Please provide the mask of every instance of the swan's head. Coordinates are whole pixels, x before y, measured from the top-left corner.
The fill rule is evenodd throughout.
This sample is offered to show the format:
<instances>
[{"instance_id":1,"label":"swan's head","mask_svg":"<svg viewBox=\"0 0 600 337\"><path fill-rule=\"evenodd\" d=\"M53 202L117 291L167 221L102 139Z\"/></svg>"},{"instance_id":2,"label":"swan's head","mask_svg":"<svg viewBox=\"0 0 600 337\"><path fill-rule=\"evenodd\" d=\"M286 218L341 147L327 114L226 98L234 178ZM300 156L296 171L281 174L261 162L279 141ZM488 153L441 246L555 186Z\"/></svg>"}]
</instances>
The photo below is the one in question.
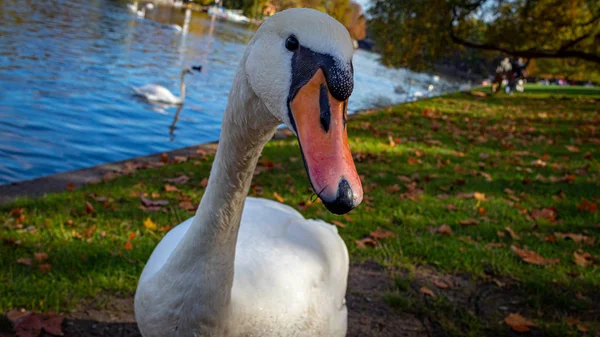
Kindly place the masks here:
<instances>
[{"instance_id":1,"label":"swan's head","mask_svg":"<svg viewBox=\"0 0 600 337\"><path fill-rule=\"evenodd\" d=\"M290 9L275 14L263 23L250 43L244 66L249 84L271 114L287 125L297 136L308 176L313 188L330 211L337 214L345 214L361 203L363 195L361 183L353 161L348 142L346 125L348 100L353 90L353 69L352 64L353 46L347 29L328 15L312 9Z\"/></svg>"}]
</instances>

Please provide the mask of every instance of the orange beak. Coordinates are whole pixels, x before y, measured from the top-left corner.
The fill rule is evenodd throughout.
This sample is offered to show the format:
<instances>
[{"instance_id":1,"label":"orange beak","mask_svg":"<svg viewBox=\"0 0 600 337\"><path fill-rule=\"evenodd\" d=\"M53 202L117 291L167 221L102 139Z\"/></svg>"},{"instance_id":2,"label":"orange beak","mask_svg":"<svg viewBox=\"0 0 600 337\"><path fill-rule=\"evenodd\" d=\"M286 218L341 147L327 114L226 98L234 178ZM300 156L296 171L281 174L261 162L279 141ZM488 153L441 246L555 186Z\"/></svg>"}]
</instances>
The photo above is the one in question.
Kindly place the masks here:
<instances>
[{"instance_id":1,"label":"orange beak","mask_svg":"<svg viewBox=\"0 0 600 337\"><path fill-rule=\"evenodd\" d=\"M328 209L334 214L345 214L360 204L363 196L362 185L353 161L348 142L346 123L347 113L347 101L339 101L334 98L329 91L323 71L319 69L307 83L300 88L290 104L290 109L293 116L302 154L309 179L313 188Z\"/></svg>"}]
</instances>

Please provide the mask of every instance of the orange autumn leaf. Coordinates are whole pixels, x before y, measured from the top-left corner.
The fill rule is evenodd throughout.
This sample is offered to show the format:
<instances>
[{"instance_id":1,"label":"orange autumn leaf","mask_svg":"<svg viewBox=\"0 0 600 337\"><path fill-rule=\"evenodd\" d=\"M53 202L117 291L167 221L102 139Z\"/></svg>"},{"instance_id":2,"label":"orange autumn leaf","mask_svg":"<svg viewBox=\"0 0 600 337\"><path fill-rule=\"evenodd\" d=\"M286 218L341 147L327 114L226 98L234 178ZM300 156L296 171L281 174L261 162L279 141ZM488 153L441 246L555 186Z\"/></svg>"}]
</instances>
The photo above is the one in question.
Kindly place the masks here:
<instances>
[{"instance_id":1,"label":"orange autumn leaf","mask_svg":"<svg viewBox=\"0 0 600 337\"><path fill-rule=\"evenodd\" d=\"M93 225L84 232L83 237L88 238L90 238L93 234L96 228L96 225Z\"/></svg>"},{"instance_id":2,"label":"orange autumn leaf","mask_svg":"<svg viewBox=\"0 0 600 337\"><path fill-rule=\"evenodd\" d=\"M535 252L530 250L525 249L521 249L514 245L512 245L511 248L524 262L532 264L541 265L552 265L557 263L561 260L557 258L553 259L546 259L541 256Z\"/></svg>"},{"instance_id":3,"label":"orange autumn leaf","mask_svg":"<svg viewBox=\"0 0 600 337\"><path fill-rule=\"evenodd\" d=\"M530 331L530 327L534 327L535 325L534 323L517 313L512 313L510 314L504 318L504 322L511 327L514 331L519 332L526 332Z\"/></svg>"},{"instance_id":4,"label":"orange autumn leaf","mask_svg":"<svg viewBox=\"0 0 600 337\"><path fill-rule=\"evenodd\" d=\"M481 215L485 215L487 212L488 211L484 208L482 207L481 206L478 210Z\"/></svg>"},{"instance_id":5,"label":"orange autumn leaf","mask_svg":"<svg viewBox=\"0 0 600 337\"><path fill-rule=\"evenodd\" d=\"M75 187L74 183L69 183L66 185L66 189L70 191L74 190L75 188Z\"/></svg>"},{"instance_id":6,"label":"orange autumn leaf","mask_svg":"<svg viewBox=\"0 0 600 337\"><path fill-rule=\"evenodd\" d=\"M203 178L200 183L200 187L202 188L206 188L208 184L208 178Z\"/></svg>"},{"instance_id":7,"label":"orange autumn leaf","mask_svg":"<svg viewBox=\"0 0 600 337\"><path fill-rule=\"evenodd\" d=\"M177 187L169 184L165 184L164 187L165 191L168 192L175 192L179 190Z\"/></svg>"},{"instance_id":8,"label":"orange autumn leaf","mask_svg":"<svg viewBox=\"0 0 600 337\"><path fill-rule=\"evenodd\" d=\"M419 293L420 292L431 297L436 297L435 293L430 289L424 286L423 286L419 289Z\"/></svg>"},{"instance_id":9,"label":"orange autumn leaf","mask_svg":"<svg viewBox=\"0 0 600 337\"><path fill-rule=\"evenodd\" d=\"M342 223L338 221L334 220L330 222L333 222L331 223L338 227L343 228L347 227Z\"/></svg>"},{"instance_id":10,"label":"orange autumn leaf","mask_svg":"<svg viewBox=\"0 0 600 337\"><path fill-rule=\"evenodd\" d=\"M474 198L479 201L483 201L487 198L486 197L484 193L474 192L473 195Z\"/></svg>"},{"instance_id":11,"label":"orange autumn leaf","mask_svg":"<svg viewBox=\"0 0 600 337\"><path fill-rule=\"evenodd\" d=\"M127 241L124 247L127 250L132 250L133 248L132 243L129 241Z\"/></svg>"},{"instance_id":12,"label":"orange autumn leaf","mask_svg":"<svg viewBox=\"0 0 600 337\"><path fill-rule=\"evenodd\" d=\"M377 242L376 241L369 237L365 237L365 238L359 240L355 240L355 243L359 249L365 249L367 245L372 246L370 247L375 247L377 246Z\"/></svg>"},{"instance_id":13,"label":"orange autumn leaf","mask_svg":"<svg viewBox=\"0 0 600 337\"><path fill-rule=\"evenodd\" d=\"M129 236L128 241L133 241L131 240L135 239L136 235L135 231L134 233L133 231Z\"/></svg>"},{"instance_id":14,"label":"orange autumn leaf","mask_svg":"<svg viewBox=\"0 0 600 337\"><path fill-rule=\"evenodd\" d=\"M595 213L597 210L597 204L589 201L585 198L582 198L581 204L579 204L578 203L577 208L582 211L586 211L591 213Z\"/></svg>"},{"instance_id":15,"label":"orange autumn leaf","mask_svg":"<svg viewBox=\"0 0 600 337\"><path fill-rule=\"evenodd\" d=\"M573 252L574 259L574 262L578 265L582 267L586 267L592 264L593 263L593 259L590 253L584 252L580 250Z\"/></svg>"},{"instance_id":16,"label":"orange autumn leaf","mask_svg":"<svg viewBox=\"0 0 600 337\"><path fill-rule=\"evenodd\" d=\"M570 152L575 152L573 153L580 152L580 149L578 147L570 145L565 145L565 148Z\"/></svg>"},{"instance_id":17,"label":"orange autumn leaf","mask_svg":"<svg viewBox=\"0 0 600 337\"><path fill-rule=\"evenodd\" d=\"M38 262L42 262L49 258L48 257L47 253L41 252L36 252L38 253L34 253L34 259Z\"/></svg>"},{"instance_id":18,"label":"orange autumn leaf","mask_svg":"<svg viewBox=\"0 0 600 337\"><path fill-rule=\"evenodd\" d=\"M273 195L276 200L281 203L284 203L284 198L280 196L277 192L274 192Z\"/></svg>"},{"instance_id":19,"label":"orange autumn leaf","mask_svg":"<svg viewBox=\"0 0 600 337\"><path fill-rule=\"evenodd\" d=\"M381 228L378 227L376 231L370 233L370 236L375 239L384 239L392 237L395 237L396 234L390 231L382 231Z\"/></svg>"},{"instance_id":20,"label":"orange autumn leaf","mask_svg":"<svg viewBox=\"0 0 600 337\"><path fill-rule=\"evenodd\" d=\"M520 236L515 233L512 229L513 228L511 228L507 226L506 228L505 226L505 229L510 235L513 240L520 240Z\"/></svg>"},{"instance_id":21,"label":"orange autumn leaf","mask_svg":"<svg viewBox=\"0 0 600 337\"><path fill-rule=\"evenodd\" d=\"M86 201L85 208L85 210L87 214L91 214L95 213L95 210L92 204L88 201Z\"/></svg>"},{"instance_id":22,"label":"orange autumn leaf","mask_svg":"<svg viewBox=\"0 0 600 337\"><path fill-rule=\"evenodd\" d=\"M47 263L39 265L39 268L42 273L47 273L51 271L52 265Z\"/></svg>"}]
</instances>

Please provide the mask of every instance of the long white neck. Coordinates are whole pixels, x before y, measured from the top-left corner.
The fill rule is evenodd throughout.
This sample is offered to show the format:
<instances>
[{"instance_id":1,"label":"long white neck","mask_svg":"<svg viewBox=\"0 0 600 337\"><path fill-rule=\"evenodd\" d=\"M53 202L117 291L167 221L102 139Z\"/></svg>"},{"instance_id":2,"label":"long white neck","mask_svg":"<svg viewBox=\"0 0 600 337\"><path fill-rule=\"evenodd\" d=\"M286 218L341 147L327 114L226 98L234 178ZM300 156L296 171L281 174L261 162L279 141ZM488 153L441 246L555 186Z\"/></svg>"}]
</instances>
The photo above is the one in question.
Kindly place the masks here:
<instances>
[{"instance_id":1,"label":"long white neck","mask_svg":"<svg viewBox=\"0 0 600 337\"><path fill-rule=\"evenodd\" d=\"M182 104L184 100L186 94L185 75L185 71L181 73L180 90L180 97L179 99Z\"/></svg>"},{"instance_id":2,"label":"long white neck","mask_svg":"<svg viewBox=\"0 0 600 337\"><path fill-rule=\"evenodd\" d=\"M196 214L190 227L161 272L165 282L173 282L173 275L177 275L178 289L186 289L187 299L183 299L185 308L179 308L187 313L183 316L194 321L196 326L202 321L200 335L220 336L231 308L230 299L233 280L236 242L244 204L258 159L264 146L272 137L279 122L269 114L251 89L247 81L242 65L235 79L229 97L229 101L223 119L220 140L207 187Z\"/></svg>"}]
</instances>

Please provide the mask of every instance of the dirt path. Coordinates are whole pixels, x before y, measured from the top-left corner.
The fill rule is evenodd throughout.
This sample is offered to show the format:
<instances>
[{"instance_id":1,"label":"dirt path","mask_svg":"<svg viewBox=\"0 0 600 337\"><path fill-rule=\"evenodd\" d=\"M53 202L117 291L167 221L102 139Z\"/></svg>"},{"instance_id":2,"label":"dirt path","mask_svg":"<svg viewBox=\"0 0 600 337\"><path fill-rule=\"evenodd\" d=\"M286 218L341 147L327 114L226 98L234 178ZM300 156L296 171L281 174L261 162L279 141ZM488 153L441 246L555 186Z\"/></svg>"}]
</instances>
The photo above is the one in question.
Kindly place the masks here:
<instances>
[{"instance_id":1,"label":"dirt path","mask_svg":"<svg viewBox=\"0 0 600 337\"><path fill-rule=\"evenodd\" d=\"M483 336L521 336L502 322L509 313L517 312L527 316L535 314L528 311L524 297L519 295L516 285L512 285L510 280L501 280L491 277L485 281L475 281L465 275L453 275L441 274L428 267L420 267L410 273L406 271L395 271L394 275L398 282L394 282L389 271L371 261L360 265L352 265L350 270L347 297L347 303L349 311L348 337L432 337L472 335ZM71 314L67 315L63 323L64 337L141 337L136 325L133 312L133 299L102 298L95 301L104 303L99 311L96 305L83 307ZM600 299L594 295L590 300L591 305L584 319L589 320L600 316ZM0 337L10 336L8 325L5 317L0 316ZM542 330L533 328L526 336L543 336L550 335ZM477 330L471 325L469 316L477 321ZM395 295L397 303L386 297ZM600 336L598 333L587 336ZM565 313L556 313L559 317Z\"/></svg>"}]
</instances>

